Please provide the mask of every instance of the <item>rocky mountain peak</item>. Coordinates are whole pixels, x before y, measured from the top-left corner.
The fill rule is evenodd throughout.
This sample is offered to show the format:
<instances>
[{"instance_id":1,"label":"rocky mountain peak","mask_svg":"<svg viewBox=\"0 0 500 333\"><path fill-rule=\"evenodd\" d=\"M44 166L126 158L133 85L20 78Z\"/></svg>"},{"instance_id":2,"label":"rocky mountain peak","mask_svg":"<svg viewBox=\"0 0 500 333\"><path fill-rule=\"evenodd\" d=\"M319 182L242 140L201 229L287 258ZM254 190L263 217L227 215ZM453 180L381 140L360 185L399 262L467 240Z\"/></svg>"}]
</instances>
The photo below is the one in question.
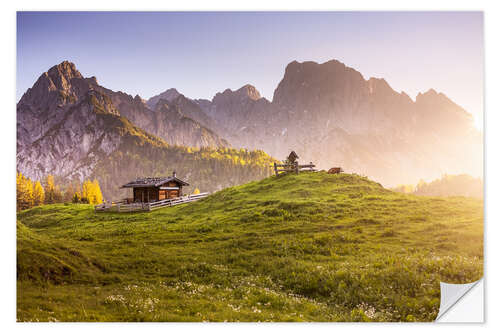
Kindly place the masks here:
<instances>
[{"instance_id":1,"label":"rocky mountain peak","mask_svg":"<svg viewBox=\"0 0 500 333\"><path fill-rule=\"evenodd\" d=\"M47 72L42 73L33 86L27 90L19 102L19 105L24 105L31 107L35 110L54 110L63 107L68 104L74 103L90 89L98 84L95 77L85 79L73 63L64 60L63 62L50 68Z\"/></svg>"},{"instance_id":2,"label":"rocky mountain peak","mask_svg":"<svg viewBox=\"0 0 500 333\"><path fill-rule=\"evenodd\" d=\"M135 103L138 103L146 105L147 101L140 96L141 95L136 94L136 95L133 100L134 100Z\"/></svg>"},{"instance_id":3,"label":"rocky mountain peak","mask_svg":"<svg viewBox=\"0 0 500 333\"><path fill-rule=\"evenodd\" d=\"M152 97L146 101L146 103L150 109L154 110L156 106L160 99L165 99L163 100L171 101L175 99L180 95L181 95L175 88L171 88L159 94Z\"/></svg>"},{"instance_id":4,"label":"rocky mountain peak","mask_svg":"<svg viewBox=\"0 0 500 333\"><path fill-rule=\"evenodd\" d=\"M84 78L81 74L77 69L74 63L67 61L63 61L63 62L50 68L47 73L54 81L58 81L58 78L63 78L68 81L69 81L74 78Z\"/></svg>"},{"instance_id":5,"label":"rocky mountain peak","mask_svg":"<svg viewBox=\"0 0 500 333\"><path fill-rule=\"evenodd\" d=\"M433 89L432 88L427 91L423 93L421 92L419 92L416 98L417 99L433 98L437 97L438 93Z\"/></svg>"},{"instance_id":6,"label":"rocky mountain peak","mask_svg":"<svg viewBox=\"0 0 500 333\"><path fill-rule=\"evenodd\" d=\"M419 93L416 97L416 104L424 106L433 106L434 108L445 107L462 110L463 112L467 112L462 108L449 99L446 95L433 89L430 89L424 93Z\"/></svg>"},{"instance_id":7,"label":"rocky mountain peak","mask_svg":"<svg viewBox=\"0 0 500 333\"><path fill-rule=\"evenodd\" d=\"M253 100L257 100L261 98L261 96L258 90L253 86L249 84L247 84L234 92L236 93L242 97L247 97Z\"/></svg>"},{"instance_id":8,"label":"rocky mountain peak","mask_svg":"<svg viewBox=\"0 0 500 333\"><path fill-rule=\"evenodd\" d=\"M331 60L321 64L311 61L301 63L294 61L287 65L283 78L274 92L273 99L273 103L283 108L287 108L311 109L316 105L324 103L323 98L330 99L329 103L332 102L330 98L333 94L337 97L348 91L361 91L366 89L366 82L361 74L357 71L336 60Z\"/></svg>"},{"instance_id":9,"label":"rocky mountain peak","mask_svg":"<svg viewBox=\"0 0 500 333\"><path fill-rule=\"evenodd\" d=\"M333 59L326 62L320 64L314 61L309 61L299 62L294 60L287 65L285 69L285 76L294 74L292 73L297 73L305 71L309 71L321 67L322 69L335 70L343 70L349 68L345 64L337 60Z\"/></svg>"},{"instance_id":10,"label":"rocky mountain peak","mask_svg":"<svg viewBox=\"0 0 500 333\"><path fill-rule=\"evenodd\" d=\"M239 103L244 102L249 100L254 101L261 99L261 96L258 90L254 86L247 84L237 90L233 91L229 89L224 90L224 92L216 94L212 100L213 103L220 104L226 104Z\"/></svg>"}]
</instances>

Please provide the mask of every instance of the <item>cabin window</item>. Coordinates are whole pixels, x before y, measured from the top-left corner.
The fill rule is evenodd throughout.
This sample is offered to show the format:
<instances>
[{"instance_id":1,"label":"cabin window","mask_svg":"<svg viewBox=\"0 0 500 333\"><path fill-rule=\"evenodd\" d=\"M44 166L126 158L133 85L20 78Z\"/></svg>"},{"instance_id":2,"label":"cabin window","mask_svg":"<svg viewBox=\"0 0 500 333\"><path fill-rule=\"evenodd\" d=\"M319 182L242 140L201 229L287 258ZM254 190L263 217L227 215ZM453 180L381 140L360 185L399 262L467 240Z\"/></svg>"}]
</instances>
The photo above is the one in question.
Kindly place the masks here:
<instances>
[{"instance_id":1,"label":"cabin window","mask_svg":"<svg viewBox=\"0 0 500 333\"><path fill-rule=\"evenodd\" d=\"M171 190L173 191L169 191L169 198L174 198L179 196L179 191L177 190Z\"/></svg>"},{"instance_id":2,"label":"cabin window","mask_svg":"<svg viewBox=\"0 0 500 333\"><path fill-rule=\"evenodd\" d=\"M159 200L163 200L167 199L167 194L166 190L159 190Z\"/></svg>"}]
</instances>

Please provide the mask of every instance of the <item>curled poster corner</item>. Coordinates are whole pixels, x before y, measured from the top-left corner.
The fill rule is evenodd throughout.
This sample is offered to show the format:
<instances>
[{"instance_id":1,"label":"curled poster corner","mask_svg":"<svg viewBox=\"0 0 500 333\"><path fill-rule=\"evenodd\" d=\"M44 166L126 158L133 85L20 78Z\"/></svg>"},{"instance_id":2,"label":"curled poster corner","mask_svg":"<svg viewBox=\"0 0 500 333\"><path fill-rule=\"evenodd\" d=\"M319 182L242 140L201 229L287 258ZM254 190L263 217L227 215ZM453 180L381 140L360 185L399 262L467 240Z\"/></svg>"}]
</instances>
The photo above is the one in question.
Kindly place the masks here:
<instances>
[{"instance_id":1,"label":"curled poster corner","mask_svg":"<svg viewBox=\"0 0 500 333\"><path fill-rule=\"evenodd\" d=\"M469 321L464 318L458 320L449 318L447 318L452 320L444 320L446 316L443 315L448 314L449 310L453 308L456 304L460 302L462 298L472 290L476 285L481 284L481 288L483 280L481 279L472 283L464 284L458 284L440 283L441 296L440 307L439 312L436 318L436 322L464 322ZM475 322L483 322L482 305L483 298L482 293L482 287L481 289L480 299L476 298L474 299L479 301L481 306L480 311L481 320L472 320ZM469 305L469 310L473 310L470 307L474 307L477 311L477 304L466 304Z\"/></svg>"}]
</instances>

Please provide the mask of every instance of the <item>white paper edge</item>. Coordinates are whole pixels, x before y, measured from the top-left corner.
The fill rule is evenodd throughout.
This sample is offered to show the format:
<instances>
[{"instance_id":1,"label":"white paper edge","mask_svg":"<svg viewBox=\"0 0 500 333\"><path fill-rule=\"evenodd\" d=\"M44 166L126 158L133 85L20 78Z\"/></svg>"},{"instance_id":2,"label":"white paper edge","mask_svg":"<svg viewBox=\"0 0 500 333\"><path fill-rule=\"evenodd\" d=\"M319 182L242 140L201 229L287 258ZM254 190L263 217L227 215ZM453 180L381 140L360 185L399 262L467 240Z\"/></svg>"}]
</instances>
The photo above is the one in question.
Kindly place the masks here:
<instances>
[{"instance_id":1,"label":"white paper edge","mask_svg":"<svg viewBox=\"0 0 500 333\"><path fill-rule=\"evenodd\" d=\"M441 300L440 309L436 321L442 323L480 323L484 322L484 279L479 280L468 284L456 284L440 283L441 287Z\"/></svg>"}]
</instances>

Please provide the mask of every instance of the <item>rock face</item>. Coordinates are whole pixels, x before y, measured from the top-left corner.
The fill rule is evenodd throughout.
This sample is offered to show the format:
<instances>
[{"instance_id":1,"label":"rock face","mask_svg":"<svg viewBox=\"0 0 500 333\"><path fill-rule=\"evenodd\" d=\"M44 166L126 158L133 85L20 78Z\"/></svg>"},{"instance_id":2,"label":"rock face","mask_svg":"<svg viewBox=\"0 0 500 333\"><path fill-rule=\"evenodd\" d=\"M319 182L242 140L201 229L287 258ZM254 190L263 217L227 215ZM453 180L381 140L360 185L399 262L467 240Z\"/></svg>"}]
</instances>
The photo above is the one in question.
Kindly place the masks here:
<instances>
[{"instance_id":1,"label":"rock face","mask_svg":"<svg viewBox=\"0 0 500 333\"><path fill-rule=\"evenodd\" d=\"M180 95L172 101L161 99L156 103L155 120L152 132L163 138L168 142L176 142L177 145L195 147L220 147L229 146L228 142L220 138L211 130L194 119L200 119L209 121L209 119L196 104L190 105L192 103L182 95Z\"/></svg>"},{"instance_id":2,"label":"rock face","mask_svg":"<svg viewBox=\"0 0 500 333\"><path fill-rule=\"evenodd\" d=\"M271 104L267 99L261 97L256 88L250 85L246 85L235 91L228 89L221 93L217 93L211 101L205 100L195 100L200 107L212 120L212 127L219 133L223 133L231 145L235 147L264 147L268 148L267 142L261 137L261 132L272 132L278 124L278 117Z\"/></svg>"},{"instance_id":3,"label":"rock face","mask_svg":"<svg viewBox=\"0 0 500 333\"><path fill-rule=\"evenodd\" d=\"M150 109L147 103L138 95L134 97L122 92L114 92L108 89L101 87L95 87L99 90L109 96L119 111L121 115L128 119L135 125L143 129L147 132L155 135L161 138L171 145L180 145L194 147L222 147L229 146L228 142L220 137L206 126L210 126L210 118L200 109L198 105L180 94L172 100L164 99L159 100L167 103L172 106L176 105L184 116L182 120L173 113L171 118L168 113L155 112L158 101L156 101L154 109ZM187 117L191 120L187 122Z\"/></svg>"},{"instance_id":4,"label":"rock face","mask_svg":"<svg viewBox=\"0 0 500 333\"><path fill-rule=\"evenodd\" d=\"M32 179L41 179L48 174L52 174L69 179L74 178L83 179L89 176L100 159L114 151L122 144L133 127L126 118L121 117L108 96L94 90L88 90L83 96L79 96L78 102L67 106L64 110L59 110L63 115L59 122L44 132L42 136L30 143L25 143L22 149L18 149L17 160L17 169ZM155 139L161 144L161 140Z\"/></svg>"}]
</instances>

